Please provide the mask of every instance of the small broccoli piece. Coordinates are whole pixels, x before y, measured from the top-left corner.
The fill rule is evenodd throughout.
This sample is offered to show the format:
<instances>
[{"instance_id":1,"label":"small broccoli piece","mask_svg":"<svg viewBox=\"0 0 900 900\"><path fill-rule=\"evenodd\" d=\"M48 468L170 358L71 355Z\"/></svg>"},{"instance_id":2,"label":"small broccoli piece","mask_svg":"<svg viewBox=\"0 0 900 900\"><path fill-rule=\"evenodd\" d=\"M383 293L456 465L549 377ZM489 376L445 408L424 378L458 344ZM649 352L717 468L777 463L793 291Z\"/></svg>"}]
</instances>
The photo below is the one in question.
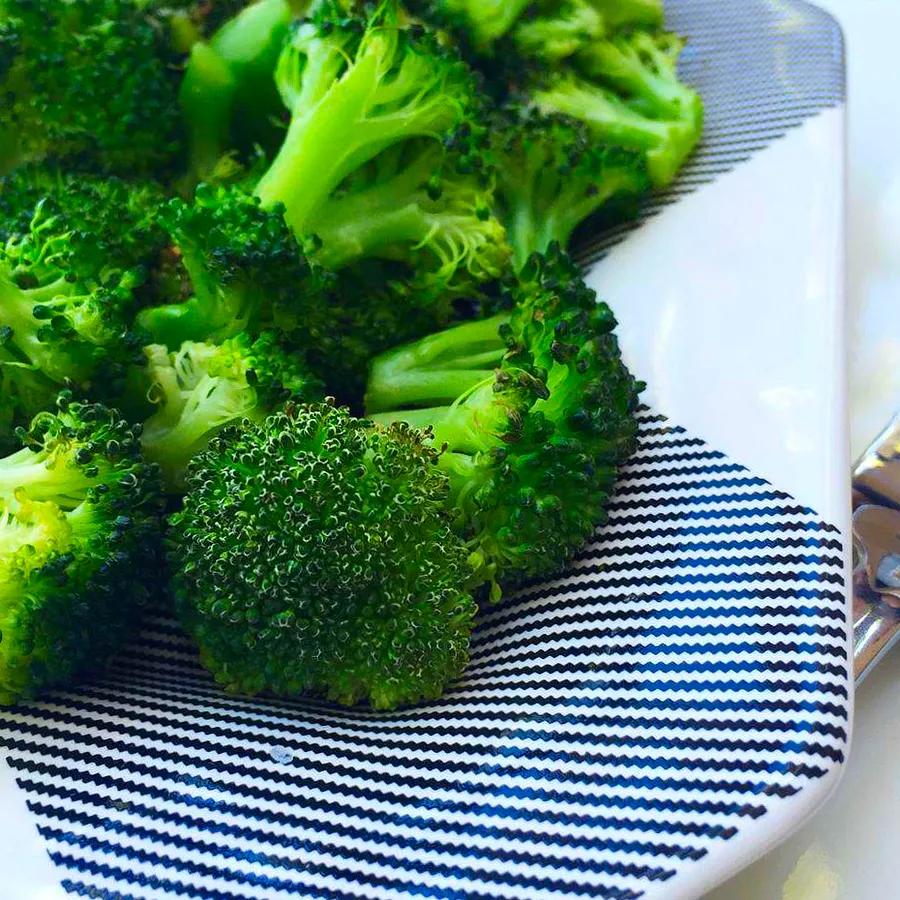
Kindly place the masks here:
<instances>
[{"instance_id":1,"label":"small broccoli piece","mask_svg":"<svg viewBox=\"0 0 900 900\"><path fill-rule=\"evenodd\" d=\"M576 266L553 245L545 257L534 256L509 288L506 300L512 309L489 319L459 325L378 357L373 363L366 398L366 411L376 423L403 421L417 428L431 428L435 447L447 446L438 463L451 478L451 505L457 530L466 540L483 580L491 582L491 597L499 597L502 585L556 572L605 518L605 509L618 466L632 450L636 433L635 413L640 387L621 362L612 313L584 284Z\"/></svg>"},{"instance_id":2,"label":"small broccoli piece","mask_svg":"<svg viewBox=\"0 0 900 900\"><path fill-rule=\"evenodd\" d=\"M127 367L140 353L140 339L129 328L139 290L147 275L146 261L156 254L163 238L153 222L159 195L154 187L128 184L118 180L65 175L49 170L25 168L6 178L0 191L16 212L5 225L0 246L0 393L4 423L11 427L27 424L63 384L71 383L84 392L104 397L115 391Z\"/></svg>"},{"instance_id":3,"label":"small broccoli piece","mask_svg":"<svg viewBox=\"0 0 900 900\"><path fill-rule=\"evenodd\" d=\"M172 246L161 256L155 282L170 302L142 309L137 318L139 327L151 336L152 341L176 351L184 341L206 341L217 343L247 330L257 331L278 318L281 306L292 315L301 310L304 296L320 290L319 279L327 277L312 268L277 208L268 212L262 209L258 200L239 185L200 185L192 204L175 197L160 209L159 222L171 238Z\"/></svg>"},{"instance_id":4,"label":"small broccoli piece","mask_svg":"<svg viewBox=\"0 0 900 900\"><path fill-rule=\"evenodd\" d=\"M696 92L678 80L676 64L683 42L672 34L632 31L594 42L579 52L576 62L581 72L566 68L550 74L533 91L533 100L544 113L560 113L584 122L598 140L645 152L652 184L659 188L669 185L696 145L702 131L703 105Z\"/></svg>"},{"instance_id":5,"label":"small broccoli piece","mask_svg":"<svg viewBox=\"0 0 900 900\"><path fill-rule=\"evenodd\" d=\"M557 116L513 113L507 123L494 131L497 174L496 203L498 217L506 227L516 268L521 268L533 253L544 253L554 241L565 248L579 223L600 212L608 222L628 218L635 213L650 186L643 154L624 148L594 143L580 123Z\"/></svg>"},{"instance_id":6,"label":"small broccoli piece","mask_svg":"<svg viewBox=\"0 0 900 900\"><path fill-rule=\"evenodd\" d=\"M397 0L382 0L368 19L345 15L334 3L322 2L310 19L295 25L289 42L282 53L276 71L277 84L291 118L286 136L272 164L255 189L266 209L283 203L287 222L299 236L315 232L319 208L357 169L395 143L417 137L440 137L477 118L482 104L474 75L464 63L434 35L419 27L401 27Z\"/></svg>"},{"instance_id":7,"label":"small broccoli piece","mask_svg":"<svg viewBox=\"0 0 900 900\"><path fill-rule=\"evenodd\" d=\"M531 8L513 30L513 39L517 52L526 57L534 57L552 63L572 55L587 43L604 37L607 32L606 19L591 0L564 0L560 3L540 4Z\"/></svg>"},{"instance_id":8,"label":"small broccoli piece","mask_svg":"<svg viewBox=\"0 0 900 900\"><path fill-rule=\"evenodd\" d=\"M360 258L377 257L406 262L418 273L421 290L437 296L450 288L465 292L471 284L500 277L508 262L509 251L503 226L492 216L493 175L474 164L469 156L458 156L433 139L420 139L393 145L353 175L318 212L313 227L322 247L316 255L317 262L334 269Z\"/></svg>"},{"instance_id":9,"label":"small broccoli piece","mask_svg":"<svg viewBox=\"0 0 900 900\"><path fill-rule=\"evenodd\" d=\"M276 149L282 133L273 120L283 111L273 76L280 53L287 38L290 24L297 10L290 0L258 0L225 23L209 40L194 42L181 86L179 97L187 128L191 171L196 182L209 179L223 155L236 149L246 153L257 143Z\"/></svg>"},{"instance_id":10,"label":"small broccoli piece","mask_svg":"<svg viewBox=\"0 0 900 900\"><path fill-rule=\"evenodd\" d=\"M287 697L305 691L324 693L344 705L366 700L379 710L437 697L465 665L475 605L465 585L471 574L464 545L452 533L445 510L449 482L436 466L437 454L414 432L400 425L381 430L330 405L291 405L255 427L223 430L190 466L184 508L170 518L170 552L177 609L187 629L198 641L203 662L228 689L254 694L264 691Z\"/></svg>"},{"instance_id":11,"label":"small broccoli piece","mask_svg":"<svg viewBox=\"0 0 900 900\"><path fill-rule=\"evenodd\" d=\"M160 50L158 33L152 20L131 0L1 0L0 11L0 96L4 96L4 113L0 133L0 174L26 162L50 157L105 172L149 174L165 170L175 159L181 147L176 74Z\"/></svg>"},{"instance_id":12,"label":"small broccoli piece","mask_svg":"<svg viewBox=\"0 0 900 900\"><path fill-rule=\"evenodd\" d=\"M159 501L158 471L141 460L137 431L101 405L73 403L62 394L57 413L42 412L23 436L24 447L0 462L0 705L34 697L43 688L66 684L82 672L100 667L114 651L150 597L158 571Z\"/></svg>"},{"instance_id":13,"label":"small broccoli piece","mask_svg":"<svg viewBox=\"0 0 900 900\"><path fill-rule=\"evenodd\" d=\"M663 26L664 14L663 0L588 0L604 18L608 33L629 26L651 28L657 28Z\"/></svg>"},{"instance_id":14,"label":"small broccoli piece","mask_svg":"<svg viewBox=\"0 0 900 900\"><path fill-rule=\"evenodd\" d=\"M436 24L448 29L459 39L465 38L466 43L477 52L487 52L493 44L509 32L529 6L533 0L415 0L409 4L413 10Z\"/></svg>"},{"instance_id":15,"label":"small broccoli piece","mask_svg":"<svg viewBox=\"0 0 900 900\"><path fill-rule=\"evenodd\" d=\"M145 348L148 364L143 374L145 394L158 409L144 424L141 440L145 458L160 465L167 489L175 493L183 488L185 471L190 460L207 446L211 437L225 426L244 420L259 422L291 398L307 401L322 398L321 386L298 357L284 352L271 332L254 339L242 334L219 345L185 342L177 351L171 352L164 346L154 345Z\"/></svg>"}]
</instances>

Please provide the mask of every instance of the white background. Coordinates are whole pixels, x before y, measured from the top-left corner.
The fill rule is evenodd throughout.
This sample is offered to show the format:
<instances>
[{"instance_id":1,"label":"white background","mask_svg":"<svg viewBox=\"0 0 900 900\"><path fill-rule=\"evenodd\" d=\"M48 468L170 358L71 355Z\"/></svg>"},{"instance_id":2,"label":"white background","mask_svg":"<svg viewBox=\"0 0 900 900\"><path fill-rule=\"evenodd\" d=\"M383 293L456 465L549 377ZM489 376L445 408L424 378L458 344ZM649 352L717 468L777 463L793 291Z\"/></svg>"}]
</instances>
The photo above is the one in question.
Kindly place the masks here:
<instances>
[{"instance_id":1,"label":"white background","mask_svg":"<svg viewBox=\"0 0 900 900\"><path fill-rule=\"evenodd\" d=\"M897 36L900 32L900 0L819 0L843 25L848 51L849 185L848 285L852 334L851 389L852 441L856 457L900 406L900 94L897 70ZM872 674L857 694L853 747L845 778L829 804L793 838L707 898L711 900L880 900L900 896L895 859L900 843L900 649Z\"/></svg>"}]
</instances>

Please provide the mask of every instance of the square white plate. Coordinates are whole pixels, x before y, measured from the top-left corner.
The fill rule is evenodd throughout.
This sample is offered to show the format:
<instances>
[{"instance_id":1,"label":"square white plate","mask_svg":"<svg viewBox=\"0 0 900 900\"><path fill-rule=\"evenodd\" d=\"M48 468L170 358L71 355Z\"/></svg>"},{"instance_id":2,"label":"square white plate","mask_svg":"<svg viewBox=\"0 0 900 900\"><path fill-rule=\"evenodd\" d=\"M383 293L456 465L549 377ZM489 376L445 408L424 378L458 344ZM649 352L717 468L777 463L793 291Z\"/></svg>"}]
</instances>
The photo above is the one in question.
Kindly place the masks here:
<instances>
[{"instance_id":1,"label":"square white plate","mask_svg":"<svg viewBox=\"0 0 900 900\"><path fill-rule=\"evenodd\" d=\"M43 885L96 897L303 898L455 898L696 897L789 834L834 788L846 753L852 701L846 585L849 511L844 386L843 267L843 63L840 31L823 12L795 0L669 0L671 25L690 38L683 72L707 99L708 124L705 142L675 188L652 203L642 224L585 242L591 283L619 314L623 347L632 369L649 382L641 448L624 472L609 521L567 574L486 612L466 675L441 702L391 714L336 710L322 703L254 701L224 696L197 665L192 650L169 621L158 618L104 678L31 706L0 713L0 739L17 788L0 815L0 856L7 899L44 897ZM56 868L29 853L36 824Z\"/></svg>"}]
</instances>

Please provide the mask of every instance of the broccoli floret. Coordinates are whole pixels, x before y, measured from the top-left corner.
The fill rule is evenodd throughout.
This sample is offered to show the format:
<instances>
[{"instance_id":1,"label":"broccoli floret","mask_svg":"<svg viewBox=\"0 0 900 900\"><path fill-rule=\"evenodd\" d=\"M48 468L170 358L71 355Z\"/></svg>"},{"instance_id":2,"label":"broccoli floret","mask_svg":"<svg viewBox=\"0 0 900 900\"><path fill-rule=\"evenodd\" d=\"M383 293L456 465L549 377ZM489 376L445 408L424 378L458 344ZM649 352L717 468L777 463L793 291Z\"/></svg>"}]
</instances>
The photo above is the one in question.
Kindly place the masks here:
<instances>
[{"instance_id":1,"label":"broccoli floret","mask_svg":"<svg viewBox=\"0 0 900 900\"><path fill-rule=\"evenodd\" d=\"M627 218L634 214L650 186L643 154L624 148L594 143L580 123L557 116L512 113L505 125L494 130L497 178L496 203L498 216L506 228L516 268L521 268L533 253L544 253L554 241L565 248L577 226L590 216L601 214L607 223Z\"/></svg>"},{"instance_id":2,"label":"broccoli floret","mask_svg":"<svg viewBox=\"0 0 900 900\"><path fill-rule=\"evenodd\" d=\"M153 222L160 195L154 187L128 184L115 179L95 179L26 168L5 179L0 191L18 211L5 226L0 251L0 391L4 420L12 426L27 424L61 386L70 382L82 391L105 397L115 392L127 366L139 355L141 341L129 328L139 290L148 274L144 262L156 254L163 237Z\"/></svg>"},{"instance_id":3,"label":"broccoli floret","mask_svg":"<svg viewBox=\"0 0 900 900\"><path fill-rule=\"evenodd\" d=\"M310 19L296 25L275 70L277 85L292 118L285 138L273 162L256 187L265 209L283 203L288 224L301 236L315 231L320 208L336 189L358 169L396 142L418 137L440 137L477 118L481 104L474 75L464 63L434 35L419 27L401 27L397 0L383 0L367 19L344 15L334 3L323 2Z\"/></svg>"},{"instance_id":4,"label":"broccoli floret","mask_svg":"<svg viewBox=\"0 0 900 900\"><path fill-rule=\"evenodd\" d=\"M641 388L623 365L615 337L613 313L584 284L576 266L553 245L545 258L534 255L508 289L507 301L513 308L489 319L459 325L383 355L373 361L365 408L375 422L403 421L417 428L432 428L434 445L447 447L438 464L451 476L451 505L457 530L465 539L494 598L499 597L501 585L556 572L605 518L605 509L619 463L630 453L635 439L637 398Z\"/></svg>"},{"instance_id":5,"label":"broccoli floret","mask_svg":"<svg viewBox=\"0 0 900 900\"><path fill-rule=\"evenodd\" d=\"M170 352L165 346L152 345L145 348L148 364L143 374L144 393L158 409L144 424L141 441L145 456L160 465L167 489L175 493L183 488L185 471L190 460L207 446L212 436L227 425L245 420L259 422L291 398L307 401L322 398L321 387L300 358L282 350L276 337L268 332L255 339L242 334L219 345L186 341L177 351Z\"/></svg>"},{"instance_id":6,"label":"broccoli floret","mask_svg":"<svg viewBox=\"0 0 900 900\"><path fill-rule=\"evenodd\" d=\"M282 109L273 74L297 7L288 0L259 0L225 23L209 40L194 43L181 86L179 97L187 128L191 171L195 181L205 180L213 174L222 156L234 150L246 153L255 143L275 148L282 133L274 121Z\"/></svg>"},{"instance_id":7,"label":"broccoli floret","mask_svg":"<svg viewBox=\"0 0 900 900\"><path fill-rule=\"evenodd\" d=\"M226 688L252 694L264 691L289 696L302 691L320 692L345 705L365 700L381 710L439 696L447 682L459 674L465 665L475 605L465 585L471 574L464 545L453 535L445 510L449 481L436 467L436 455L416 433L398 425L382 430L331 405L289 406L255 427L223 430L190 466L184 508L170 519L170 549L177 609L188 631L198 640L202 661Z\"/></svg>"},{"instance_id":8,"label":"broccoli floret","mask_svg":"<svg viewBox=\"0 0 900 900\"><path fill-rule=\"evenodd\" d=\"M486 52L497 41L509 32L529 6L533 0L414 0L410 5L412 9L437 24L448 29L460 40L464 38L466 43L477 52Z\"/></svg>"},{"instance_id":9,"label":"broccoli floret","mask_svg":"<svg viewBox=\"0 0 900 900\"><path fill-rule=\"evenodd\" d=\"M83 671L104 665L150 597L158 569L159 501L158 471L141 459L137 430L120 420L115 413L99 405L74 403L62 395L57 413L42 412L23 436L24 447L0 462L0 705L34 697L42 688L65 684Z\"/></svg>"},{"instance_id":10,"label":"broccoli floret","mask_svg":"<svg viewBox=\"0 0 900 900\"><path fill-rule=\"evenodd\" d=\"M659 188L669 185L699 140L703 121L703 106L698 94L678 79L675 65L684 42L672 34L633 31L615 35L605 40L593 42L579 52L576 61L579 71L564 69L549 74L533 92L533 98L539 109L547 113L561 113L584 122L598 140L642 151L646 155L649 172L654 185Z\"/></svg>"},{"instance_id":11,"label":"broccoli floret","mask_svg":"<svg viewBox=\"0 0 900 900\"><path fill-rule=\"evenodd\" d=\"M408 263L418 276L420 289L432 295L440 295L451 288L464 293L471 284L500 277L506 266L510 255L503 227L492 214L493 174L473 164L471 158L450 152L439 142L428 138L399 143L385 150L348 180L317 214L313 228L322 245L315 258L326 267L337 268L359 258L380 257Z\"/></svg>"},{"instance_id":12,"label":"broccoli floret","mask_svg":"<svg viewBox=\"0 0 900 900\"><path fill-rule=\"evenodd\" d=\"M533 6L516 26L513 32L513 38L517 52L526 57L534 57L551 63L569 57L587 43L604 37L608 31L605 18L591 0L565 0L560 3L540 4Z\"/></svg>"},{"instance_id":13,"label":"broccoli floret","mask_svg":"<svg viewBox=\"0 0 900 900\"><path fill-rule=\"evenodd\" d=\"M176 73L163 56L154 24L132 0L1 0L0 17L0 94L4 99L3 123L0 127L0 174L24 162L47 158L64 159L70 164L116 173L148 173L164 170L175 158L181 146Z\"/></svg>"},{"instance_id":14,"label":"broccoli floret","mask_svg":"<svg viewBox=\"0 0 900 900\"><path fill-rule=\"evenodd\" d=\"M200 185L192 203L174 197L159 212L159 222L171 238L172 245L161 257L155 283L163 286L163 298L172 302L142 309L136 320L153 341L176 351L184 341L206 341L217 343L247 330L255 331L278 319L281 307L293 317L302 307L306 295L320 290L319 280L327 277L312 267L286 224L279 208L265 212L256 198L239 185Z\"/></svg>"}]
</instances>

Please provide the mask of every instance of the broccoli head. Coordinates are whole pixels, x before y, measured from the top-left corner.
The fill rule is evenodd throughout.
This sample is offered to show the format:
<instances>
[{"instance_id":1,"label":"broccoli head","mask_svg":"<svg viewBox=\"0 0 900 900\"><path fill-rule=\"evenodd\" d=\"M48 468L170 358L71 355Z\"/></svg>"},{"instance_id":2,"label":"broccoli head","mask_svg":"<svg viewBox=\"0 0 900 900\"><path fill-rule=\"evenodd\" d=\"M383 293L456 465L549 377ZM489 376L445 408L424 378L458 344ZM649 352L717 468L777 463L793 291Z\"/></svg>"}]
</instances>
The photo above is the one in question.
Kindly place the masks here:
<instances>
[{"instance_id":1,"label":"broccoli head","mask_svg":"<svg viewBox=\"0 0 900 900\"><path fill-rule=\"evenodd\" d=\"M0 461L0 705L34 697L43 688L66 684L79 673L104 664L148 600L159 565L159 486L157 469L141 460L139 432L102 405L74 403L63 393L57 411L38 414L29 431L21 431L23 447Z\"/></svg>"},{"instance_id":2,"label":"broccoli head","mask_svg":"<svg viewBox=\"0 0 900 900\"><path fill-rule=\"evenodd\" d=\"M62 385L71 383L84 392L106 396L115 391L128 365L140 354L140 340L129 327L139 291L147 276L146 261L157 253L163 237L153 221L160 195L154 187L129 184L112 178L98 179L28 167L5 178L0 192L15 212L5 224L0 245L0 396L6 425L26 425Z\"/></svg>"},{"instance_id":3,"label":"broccoli head","mask_svg":"<svg viewBox=\"0 0 900 900\"><path fill-rule=\"evenodd\" d=\"M133 0L1 0L0 7L0 96L4 96L4 114L0 130L0 174L28 161L52 158L90 169L123 174L160 172L175 160L181 147L176 72L165 60L154 23Z\"/></svg>"},{"instance_id":4,"label":"broccoli head","mask_svg":"<svg viewBox=\"0 0 900 900\"><path fill-rule=\"evenodd\" d=\"M494 131L497 179L496 198L497 215L506 228L516 267L521 268L533 253L544 253L554 241L565 248L579 223L598 214L610 222L628 218L636 212L650 185L643 155L635 151L593 142L581 123L558 116L545 116L533 113L512 112L505 124Z\"/></svg>"},{"instance_id":5,"label":"broccoli head","mask_svg":"<svg viewBox=\"0 0 900 900\"><path fill-rule=\"evenodd\" d=\"M514 29L513 36L516 51L525 57L533 57L552 63L570 56L587 43L605 36L607 27L606 22L596 3L591 0L564 0L559 2L532 5Z\"/></svg>"},{"instance_id":6,"label":"broccoli head","mask_svg":"<svg viewBox=\"0 0 900 900\"><path fill-rule=\"evenodd\" d=\"M161 466L167 489L176 492L183 488L185 471L191 458L207 446L211 437L226 425L243 421L259 422L289 399L309 400L321 398L321 387L299 357L285 352L271 333L265 333L254 340L243 333L218 345L185 341L176 352L161 345L152 345L145 348L148 363L142 375L144 394L158 410L144 423L141 442L145 457Z\"/></svg>"},{"instance_id":7,"label":"broccoli head","mask_svg":"<svg viewBox=\"0 0 900 900\"><path fill-rule=\"evenodd\" d=\"M430 428L434 445L445 448L438 462L451 479L451 506L457 531L466 539L482 578L491 583L491 596L500 596L500 585L549 574L559 569L605 518L605 509L618 466L631 451L635 438L638 386L621 361L612 313L584 284L576 266L553 245L545 257L533 256L507 291L506 302L511 308L492 318L459 325L380 356L373 363L366 398L366 410L377 423L403 421L416 428Z\"/></svg>"},{"instance_id":8,"label":"broccoli head","mask_svg":"<svg viewBox=\"0 0 900 900\"><path fill-rule=\"evenodd\" d=\"M291 120L282 145L256 189L265 209L283 203L287 221L299 236L315 232L319 208L348 177L391 145L415 137L441 137L474 120L482 107L476 79L464 62L435 35L418 26L404 27L396 0L382 0L368 18L345 14L336 3L326 1L317 6L311 18L296 24L276 68L276 81Z\"/></svg>"},{"instance_id":9,"label":"broccoli head","mask_svg":"<svg viewBox=\"0 0 900 900\"><path fill-rule=\"evenodd\" d=\"M485 53L491 49L492 45L508 33L531 4L532 0L468 0L414 0L410 5L412 9L437 25L448 29L460 41L476 52Z\"/></svg>"},{"instance_id":10,"label":"broccoli head","mask_svg":"<svg viewBox=\"0 0 900 900\"><path fill-rule=\"evenodd\" d=\"M264 691L287 697L303 691L321 692L346 705L366 700L379 709L436 697L465 666L475 604L464 585L471 574L464 545L452 533L445 510L449 482L436 466L437 454L414 432L399 424L382 430L332 405L291 405L255 427L223 430L190 465L183 510L171 516L169 543L177 608L187 629L198 640L202 660L224 687L251 694Z\"/></svg>"},{"instance_id":11,"label":"broccoli head","mask_svg":"<svg viewBox=\"0 0 900 900\"><path fill-rule=\"evenodd\" d=\"M140 310L137 320L139 327L151 336L152 341L176 351L184 341L219 342L247 330L256 331L283 315L295 316L309 293L317 296L327 276L311 265L282 217L280 209L262 210L259 200L239 185L200 185L192 203L174 197L159 210L159 223L170 236L171 244L160 257L155 275L157 298L170 301Z\"/></svg>"},{"instance_id":12,"label":"broccoli head","mask_svg":"<svg viewBox=\"0 0 900 900\"><path fill-rule=\"evenodd\" d=\"M501 276L510 257L504 228L492 214L493 173L472 160L473 153L458 154L434 139L425 138L392 145L359 170L321 207L313 225L321 246L315 257L324 266L337 269L358 258L382 258L406 262L416 277L419 292L431 298L449 291L466 292L472 285Z\"/></svg>"},{"instance_id":13,"label":"broccoli head","mask_svg":"<svg viewBox=\"0 0 900 900\"><path fill-rule=\"evenodd\" d=\"M575 68L564 68L545 75L531 94L537 106L544 113L560 113L584 122L595 137L604 142L638 150L645 154L649 173L655 188L665 187L671 182L698 142L703 125L703 106L698 94L678 79L676 64L684 42L675 35L637 30L616 34L606 39L590 43L579 52L574 62Z\"/></svg>"}]
</instances>

